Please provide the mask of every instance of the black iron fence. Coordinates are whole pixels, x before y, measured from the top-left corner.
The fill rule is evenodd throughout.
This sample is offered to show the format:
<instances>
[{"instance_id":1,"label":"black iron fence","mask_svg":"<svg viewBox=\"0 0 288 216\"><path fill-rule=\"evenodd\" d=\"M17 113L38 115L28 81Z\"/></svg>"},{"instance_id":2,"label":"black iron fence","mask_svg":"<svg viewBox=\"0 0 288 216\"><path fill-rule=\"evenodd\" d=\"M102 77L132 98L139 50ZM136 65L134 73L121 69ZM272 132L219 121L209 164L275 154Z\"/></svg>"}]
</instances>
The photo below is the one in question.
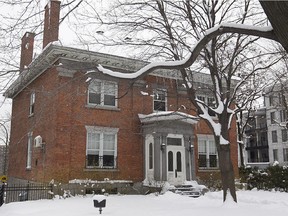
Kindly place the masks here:
<instances>
[{"instance_id":1,"label":"black iron fence","mask_svg":"<svg viewBox=\"0 0 288 216\"><path fill-rule=\"evenodd\" d=\"M46 184L26 183L28 184L5 184L1 186L0 191L0 204L13 202L20 201L34 200L45 199L50 199L53 197L52 188L53 190L52 185Z\"/></svg>"}]
</instances>

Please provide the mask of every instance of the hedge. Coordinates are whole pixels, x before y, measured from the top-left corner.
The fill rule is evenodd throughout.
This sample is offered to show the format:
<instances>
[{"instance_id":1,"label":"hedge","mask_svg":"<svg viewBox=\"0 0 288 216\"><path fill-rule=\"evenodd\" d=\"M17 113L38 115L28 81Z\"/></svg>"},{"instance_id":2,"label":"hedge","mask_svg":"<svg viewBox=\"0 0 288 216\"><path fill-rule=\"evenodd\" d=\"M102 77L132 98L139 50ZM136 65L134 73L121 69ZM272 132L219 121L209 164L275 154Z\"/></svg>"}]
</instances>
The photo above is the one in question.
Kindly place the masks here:
<instances>
[{"instance_id":1,"label":"hedge","mask_svg":"<svg viewBox=\"0 0 288 216\"><path fill-rule=\"evenodd\" d=\"M277 165L273 166L270 166L267 168L263 170L257 168L257 167L253 168L249 167L241 167L239 171L240 171L241 183L246 183L247 185L247 189L251 189L255 188L264 190L272 190L283 191L288 192L288 167L286 166L282 166Z\"/></svg>"}]
</instances>

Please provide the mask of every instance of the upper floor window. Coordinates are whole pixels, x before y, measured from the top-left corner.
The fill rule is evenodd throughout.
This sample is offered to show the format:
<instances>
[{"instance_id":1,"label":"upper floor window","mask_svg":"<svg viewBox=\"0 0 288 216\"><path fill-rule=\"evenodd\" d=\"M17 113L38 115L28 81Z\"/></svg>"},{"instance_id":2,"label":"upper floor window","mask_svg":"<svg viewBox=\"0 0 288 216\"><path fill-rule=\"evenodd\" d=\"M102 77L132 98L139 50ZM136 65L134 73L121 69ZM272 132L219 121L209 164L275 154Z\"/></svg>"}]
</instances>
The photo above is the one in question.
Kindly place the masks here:
<instances>
[{"instance_id":1,"label":"upper floor window","mask_svg":"<svg viewBox=\"0 0 288 216\"><path fill-rule=\"evenodd\" d=\"M269 106L274 106L275 104L275 99L273 95L269 95Z\"/></svg>"},{"instance_id":2,"label":"upper floor window","mask_svg":"<svg viewBox=\"0 0 288 216\"><path fill-rule=\"evenodd\" d=\"M198 95L197 98L199 100L203 101L203 102L205 105L206 109L208 109L208 114L211 116L216 116L216 114L212 109L216 107L215 99L213 97L209 97Z\"/></svg>"},{"instance_id":3,"label":"upper floor window","mask_svg":"<svg viewBox=\"0 0 288 216\"><path fill-rule=\"evenodd\" d=\"M287 142L288 140L288 133L287 129L283 129L281 130L282 134L282 142Z\"/></svg>"},{"instance_id":4,"label":"upper floor window","mask_svg":"<svg viewBox=\"0 0 288 216\"><path fill-rule=\"evenodd\" d=\"M275 112L271 112L270 115L271 120L271 124L274 124L278 122L276 122L276 118L275 114L276 116Z\"/></svg>"},{"instance_id":5,"label":"upper floor window","mask_svg":"<svg viewBox=\"0 0 288 216\"><path fill-rule=\"evenodd\" d=\"M285 110L281 110L280 113L280 118L281 122L286 122L287 120L287 111Z\"/></svg>"},{"instance_id":6,"label":"upper floor window","mask_svg":"<svg viewBox=\"0 0 288 216\"><path fill-rule=\"evenodd\" d=\"M110 128L87 127L87 133L86 156L86 167L89 168L116 168L117 148L117 135L118 129Z\"/></svg>"},{"instance_id":7,"label":"upper floor window","mask_svg":"<svg viewBox=\"0 0 288 216\"><path fill-rule=\"evenodd\" d=\"M166 111L167 107L167 94L166 90L162 89L156 89L158 90L154 90L153 95L154 95L153 100L153 110L156 111Z\"/></svg>"},{"instance_id":8,"label":"upper floor window","mask_svg":"<svg viewBox=\"0 0 288 216\"><path fill-rule=\"evenodd\" d=\"M30 115L34 114L35 108L35 92L32 92L30 95L30 100L29 111L29 115Z\"/></svg>"},{"instance_id":9,"label":"upper floor window","mask_svg":"<svg viewBox=\"0 0 288 216\"><path fill-rule=\"evenodd\" d=\"M117 106L117 102L118 86L116 82L105 81L101 80L94 80L89 84L88 91L88 104L104 106L110 106L115 107Z\"/></svg>"},{"instance_id":10,"label":"upper floor window","mask_svg":"<svg viewBox=\"0 0 288 216\"><path fill-rule=\"evenodd\" d=\"M278 142L277 131L275 130L271 132L272 136L272 141L273 143L277 143Z\"/></svg>"}]
</instances>

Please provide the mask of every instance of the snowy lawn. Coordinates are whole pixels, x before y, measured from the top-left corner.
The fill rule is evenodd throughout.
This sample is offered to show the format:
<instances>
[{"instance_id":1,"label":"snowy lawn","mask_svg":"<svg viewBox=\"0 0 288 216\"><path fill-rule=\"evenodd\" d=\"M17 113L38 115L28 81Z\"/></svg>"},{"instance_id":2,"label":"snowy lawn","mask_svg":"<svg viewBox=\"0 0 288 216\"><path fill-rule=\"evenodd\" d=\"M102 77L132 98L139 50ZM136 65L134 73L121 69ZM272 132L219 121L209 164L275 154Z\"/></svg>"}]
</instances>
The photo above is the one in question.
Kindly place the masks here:
<instances>
[{"instance_id":1,"label":"snowy lawn","mask_svg":"<svg viewBox=\"0 0 288 216\"><path fill-rule=\"evenodd\" d=\"M251 215L272 216L270 215L284 216L288 215L288 193L258 191L240 191L237 193L238 197L238 205L228 200L224 205L222 202L222 192L210 192L199 198L190 198L168 192L163 195L157 196L153 194L147 195L111 195L107 197L107 205L103 210L102 215L114 216L170 216L181 215L222 216L231 215L236 216ZM24 215L35 216L92 216L99 215L99 211L93 205L93 195L84 197L75 197L64 199L45 200L20 202L5 204L0 208L0 216L22 216Z\"/></svg>"}]
</instances>

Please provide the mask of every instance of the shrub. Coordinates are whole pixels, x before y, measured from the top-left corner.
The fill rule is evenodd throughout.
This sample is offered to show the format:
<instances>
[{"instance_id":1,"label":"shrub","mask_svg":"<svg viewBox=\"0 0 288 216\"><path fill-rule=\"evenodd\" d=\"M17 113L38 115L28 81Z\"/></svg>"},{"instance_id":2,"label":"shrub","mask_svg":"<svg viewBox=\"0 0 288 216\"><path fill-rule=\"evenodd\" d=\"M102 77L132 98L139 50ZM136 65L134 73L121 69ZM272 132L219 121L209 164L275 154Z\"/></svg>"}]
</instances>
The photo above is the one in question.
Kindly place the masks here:
<instances>
[{"instance_id":1,"label":"shrub","mask_svg":"<svg viewBox=\"0 0 288 216\"><path fill-rule=\"evenodd\" d=\"M267 168L263 170L261 170L256 167L255 168L247 167L245 168L241 167L239 171L240 171L241 183L245 183L247 184L247 188L250 189L257 188L258 190L262 189L263 190L271 190L273 189L279 191L283 191L288 192L288 168L285 166L274 165L276 166L270 166Z\"/></svg>"}]
</instances>

